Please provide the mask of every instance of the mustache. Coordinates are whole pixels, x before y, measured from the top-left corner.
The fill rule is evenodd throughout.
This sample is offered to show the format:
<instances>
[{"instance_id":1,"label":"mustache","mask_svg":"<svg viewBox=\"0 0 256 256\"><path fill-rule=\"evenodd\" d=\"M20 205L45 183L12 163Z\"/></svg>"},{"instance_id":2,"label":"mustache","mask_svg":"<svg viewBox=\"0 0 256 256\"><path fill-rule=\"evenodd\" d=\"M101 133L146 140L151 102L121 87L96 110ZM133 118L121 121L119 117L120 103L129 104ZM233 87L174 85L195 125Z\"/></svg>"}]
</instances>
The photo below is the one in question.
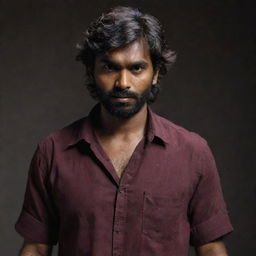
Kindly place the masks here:
<instances>
[{"instance_id":1,"label":"mustache","mask_svg":"<svg viewBox=\"0 0 256 256\"><path fill-rule=\"evenodd\" d=\"M120 91L112 90L109 92L107 92L107 96L111 97L124 98L133 98L137 99L138 97L138 95L136 93L125 90Z\"/></svg>"}]
</instances>

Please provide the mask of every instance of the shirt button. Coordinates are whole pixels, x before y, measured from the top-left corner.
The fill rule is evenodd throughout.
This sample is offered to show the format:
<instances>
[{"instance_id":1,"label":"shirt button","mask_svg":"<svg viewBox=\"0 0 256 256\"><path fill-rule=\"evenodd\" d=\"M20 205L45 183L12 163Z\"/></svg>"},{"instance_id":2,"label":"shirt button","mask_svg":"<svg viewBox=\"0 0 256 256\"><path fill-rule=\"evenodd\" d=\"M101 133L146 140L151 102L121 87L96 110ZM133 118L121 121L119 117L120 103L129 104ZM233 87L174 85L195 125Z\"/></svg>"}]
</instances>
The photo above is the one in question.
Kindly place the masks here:
<instances>
[{"instance_id":1,"label":"shirt button","mask_svg":"<svg viewBox=\"0 0 256 256\"><path fill-rule=\"evenodd\" d=\"M120 233L121 232L121 228L117 228L119 227L115 228L115 233Z\"/></svg>"},{"instance_id":2,"label":"shirt button","mask_svg":"<svg viewBox=\"0 0 256 256\"><path fill-rule=\"evenodd\" d=\"M119 193L123 193L124 192L124 188L121 188L121 186L118 190Z\"/></svg>"}]
</instances>

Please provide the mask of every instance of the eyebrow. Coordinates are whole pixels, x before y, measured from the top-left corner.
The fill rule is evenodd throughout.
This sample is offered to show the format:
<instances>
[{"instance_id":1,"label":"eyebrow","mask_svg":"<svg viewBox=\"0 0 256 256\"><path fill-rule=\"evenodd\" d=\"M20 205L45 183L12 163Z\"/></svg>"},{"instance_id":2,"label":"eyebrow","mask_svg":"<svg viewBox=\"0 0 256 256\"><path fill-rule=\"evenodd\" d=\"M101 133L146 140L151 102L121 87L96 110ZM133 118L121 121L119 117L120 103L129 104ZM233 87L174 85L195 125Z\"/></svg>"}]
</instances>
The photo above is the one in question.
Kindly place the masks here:
<instances>
[{"instance_id":1,"label":"eyebrow","mask_svg":"<svg viewBox=\"0 0 256 256\"><path fill-rule=\"evenodd\" d=\"M131 68L135 66L140 66L145 68L146 67L149 65L148 62L141 60L133 62L127 66L130 68ZM102 58L100 61L101 63L110 64L114 67L118 69L121 69L122 67L121 65L117 63L106 58Z\"/></svg>"}]
</instances>

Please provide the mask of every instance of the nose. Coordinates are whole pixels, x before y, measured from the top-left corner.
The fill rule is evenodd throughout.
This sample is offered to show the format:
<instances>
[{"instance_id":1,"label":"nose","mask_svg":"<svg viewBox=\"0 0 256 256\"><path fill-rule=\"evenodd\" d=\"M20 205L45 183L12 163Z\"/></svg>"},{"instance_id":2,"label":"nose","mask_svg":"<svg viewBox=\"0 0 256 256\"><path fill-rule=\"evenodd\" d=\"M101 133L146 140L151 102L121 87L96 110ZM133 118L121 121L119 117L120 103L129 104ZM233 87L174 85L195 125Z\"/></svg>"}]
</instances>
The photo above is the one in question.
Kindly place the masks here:
<instances>
[{"instance_id":1,"label":"nose","mask_svg":"<svg viewBox=\"0 0 256 256\"><path fill-rule=\"evenodd\" d=\"M121 89L129 89L130 87L129 77L129 73L128 71L124 69L125 70L120 70L120 71L117 78L115 85L117 87Z\"/></svg>"}]
</instances>

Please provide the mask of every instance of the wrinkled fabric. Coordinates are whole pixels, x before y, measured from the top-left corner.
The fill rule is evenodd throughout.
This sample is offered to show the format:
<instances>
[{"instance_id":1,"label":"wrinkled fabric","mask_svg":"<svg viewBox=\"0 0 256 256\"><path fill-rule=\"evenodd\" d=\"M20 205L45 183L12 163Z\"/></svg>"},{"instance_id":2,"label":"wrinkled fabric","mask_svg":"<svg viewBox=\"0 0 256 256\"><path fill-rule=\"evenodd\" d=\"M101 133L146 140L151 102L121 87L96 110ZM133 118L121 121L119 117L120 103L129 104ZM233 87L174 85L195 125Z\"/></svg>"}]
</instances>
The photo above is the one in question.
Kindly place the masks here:
<instances>
[{"instance_id":1,"label":"wrinkled fabric","mask_svg":"<svg viewBox=\"0 0 256 256\"><path fill-rule=\"evenodd\" d=\"M23 207L15 228L26 240L54 245L58 243L59 249L59 255L64 256L160 256L172 255L177 256L184 256L188 254L189 245L198 246L216 239L233 231L227 212L214 159L210 150L205 140L195 133L188 131L157 115L148 108L148 123L146 135L137 146L121 178L118 177L110 160L98 142L94 134L93 123L100 113L98 104L88 116L46 137L39 143L33 158L31 162Z\"/></svg>"}]
</instances>

